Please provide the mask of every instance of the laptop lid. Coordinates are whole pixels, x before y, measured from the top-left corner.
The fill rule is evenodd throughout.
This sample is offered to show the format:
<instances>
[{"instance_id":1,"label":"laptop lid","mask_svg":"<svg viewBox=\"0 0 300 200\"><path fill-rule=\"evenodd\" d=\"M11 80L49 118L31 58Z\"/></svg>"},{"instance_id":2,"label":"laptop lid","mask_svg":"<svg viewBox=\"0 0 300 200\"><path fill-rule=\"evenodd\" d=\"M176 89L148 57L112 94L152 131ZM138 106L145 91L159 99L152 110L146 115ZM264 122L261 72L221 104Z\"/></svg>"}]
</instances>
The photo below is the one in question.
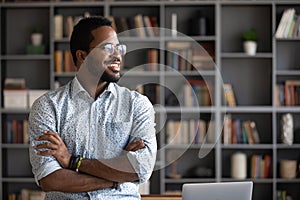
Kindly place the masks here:
<instances>
[{"instance_id":1,"label":"laptop lid","mask_svg":"<svg viewBox=\"0 0 300 200\"><path fill-rule=\"evenodd\" d=\"M251 200L252 198L253 182L251 181L246 181L244 182L233 182L211 183L187 183L183 184L182 193L182 200Z\"/></svg>"}]
</instances>

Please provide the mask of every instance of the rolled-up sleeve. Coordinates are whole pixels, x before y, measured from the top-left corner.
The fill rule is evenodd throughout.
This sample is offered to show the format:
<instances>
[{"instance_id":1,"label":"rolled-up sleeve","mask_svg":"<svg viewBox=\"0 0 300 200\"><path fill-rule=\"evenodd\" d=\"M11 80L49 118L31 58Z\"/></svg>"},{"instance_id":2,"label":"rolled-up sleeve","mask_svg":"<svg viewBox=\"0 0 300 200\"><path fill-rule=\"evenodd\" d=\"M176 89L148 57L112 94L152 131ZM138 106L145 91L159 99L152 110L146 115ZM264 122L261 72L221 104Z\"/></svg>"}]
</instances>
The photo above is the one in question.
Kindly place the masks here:
<instances>
[{"instance_id":1,"label":"rolled-up sleeve","mask_svg":"<svg viewBox=\"0 0 300 200\"><path fill-rule=\"evenodd\" d=\"M134 152L128 151L127 156L131 164L135 170L139 177L139 182L142 183L148 180L152 174L156 159L157 150L157 146L155 126L155 113L152 105L148 99L144 96L140 96L140 98L137 98L133 105L134 112L133 121L133 126L132 130L131 135L132 140L137 139L143 139L145 146L145 148L139 150Z\"/></svg>"},{"instance_id":2,"label":"rolled-up sleeve","mask_svg":"<svg viewBox=\"0 0 300 200\"><path fill-rule=\"evenodd\" d=\"M32 170L36 182L39 186L39 180L48 175L61 168L60 164L57 161L53 156L42 156L38 155L33 147L39 143L34 139L38 136L42 135L43 131L47 130L55 132L56 123L54 117L53 113L53 109L50 109L50 104L45 96L40 97L33 105L30 112L29 117L28 124L28 128L30 144L29 152L30 160L32 166Z\"/></svg>"}]
</instances>

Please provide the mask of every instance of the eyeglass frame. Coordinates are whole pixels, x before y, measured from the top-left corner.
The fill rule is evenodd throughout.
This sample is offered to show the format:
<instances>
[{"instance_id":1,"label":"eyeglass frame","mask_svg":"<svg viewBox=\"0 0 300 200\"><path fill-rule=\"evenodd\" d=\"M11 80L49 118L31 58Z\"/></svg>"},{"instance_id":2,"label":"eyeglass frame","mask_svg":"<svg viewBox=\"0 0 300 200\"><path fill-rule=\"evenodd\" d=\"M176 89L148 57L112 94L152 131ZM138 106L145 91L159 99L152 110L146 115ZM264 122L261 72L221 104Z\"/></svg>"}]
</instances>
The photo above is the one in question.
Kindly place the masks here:
<instances>
[{"instance_id":1,"label":"eyeglass frame","mask_svg":"<svg viewBox=\"0 0 300 200\"><path fill-rule=\"evenodd\" d=\"M103 50L109 54L109 56L113 55L115 50L117 50L118 53L122 56L126 55L127 51L127 47L126 44L119 44L115 45L111 43L104 43L106 44L102 44L98 46L92 47L89 48L98 48ZM106 45L111 45L113 47L113 51L111 52L109 52L108 48L105 48ZM125 53L121 53L119 49L117 48L122 47L122 51L125 47Z\"/></svg>"}]
</instances>

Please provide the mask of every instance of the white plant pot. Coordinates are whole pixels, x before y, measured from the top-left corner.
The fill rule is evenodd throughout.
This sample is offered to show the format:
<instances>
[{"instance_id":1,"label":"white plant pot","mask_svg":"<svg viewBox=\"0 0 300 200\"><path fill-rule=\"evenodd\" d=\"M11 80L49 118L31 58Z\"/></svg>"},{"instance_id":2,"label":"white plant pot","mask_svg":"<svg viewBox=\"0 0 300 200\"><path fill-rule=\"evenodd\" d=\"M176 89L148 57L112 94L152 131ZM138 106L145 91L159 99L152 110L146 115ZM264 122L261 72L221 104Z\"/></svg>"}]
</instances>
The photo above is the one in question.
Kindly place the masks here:
<instances>
[{"instance_id":1,"label":"white plant pot","mask_svg":"<svg viewBox=\"0 0 300 200\"><path fill-rule=\"evenodd\" d=\"M244 52L248 55L254 55L256 54L257 46L257 42L253 41L245 41L243 44L244 48Z\"/></svg>"},{"instance_id":2,"label":"white plant pot","mask_svg":"<svg viewBox=\"0 0 300 200\"><path fill-rule=\"evenodd\" d=\"M43 35L40 33L33 33L31 36L32 45L37 46L41 45L42 43Z\"/></svg>"}]
</instances>

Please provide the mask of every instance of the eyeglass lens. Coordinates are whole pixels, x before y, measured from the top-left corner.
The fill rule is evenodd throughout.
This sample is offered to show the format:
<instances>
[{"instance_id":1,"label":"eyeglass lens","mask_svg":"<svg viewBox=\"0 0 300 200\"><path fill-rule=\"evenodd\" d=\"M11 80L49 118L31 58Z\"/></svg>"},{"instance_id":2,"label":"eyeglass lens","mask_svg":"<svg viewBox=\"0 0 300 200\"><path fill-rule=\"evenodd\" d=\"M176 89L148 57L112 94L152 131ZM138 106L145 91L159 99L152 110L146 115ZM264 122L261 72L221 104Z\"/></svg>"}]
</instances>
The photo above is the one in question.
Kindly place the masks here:
<instances>
[{"instance_id":1,"label":"eyeglass lens","mask_svg":"<svg viewBox=\"0 0 300 200\"><path fill-rule=\"evenodd\" d=\"M108 43L110 44L106 44L104 47L105 50L109 52L109 53L111 56L114 52L115 47L116 49L121 56L124 56L126 53L126 45L122 44L121 44L114 46L115 45Z\"/></svg>"}]
</instances>

